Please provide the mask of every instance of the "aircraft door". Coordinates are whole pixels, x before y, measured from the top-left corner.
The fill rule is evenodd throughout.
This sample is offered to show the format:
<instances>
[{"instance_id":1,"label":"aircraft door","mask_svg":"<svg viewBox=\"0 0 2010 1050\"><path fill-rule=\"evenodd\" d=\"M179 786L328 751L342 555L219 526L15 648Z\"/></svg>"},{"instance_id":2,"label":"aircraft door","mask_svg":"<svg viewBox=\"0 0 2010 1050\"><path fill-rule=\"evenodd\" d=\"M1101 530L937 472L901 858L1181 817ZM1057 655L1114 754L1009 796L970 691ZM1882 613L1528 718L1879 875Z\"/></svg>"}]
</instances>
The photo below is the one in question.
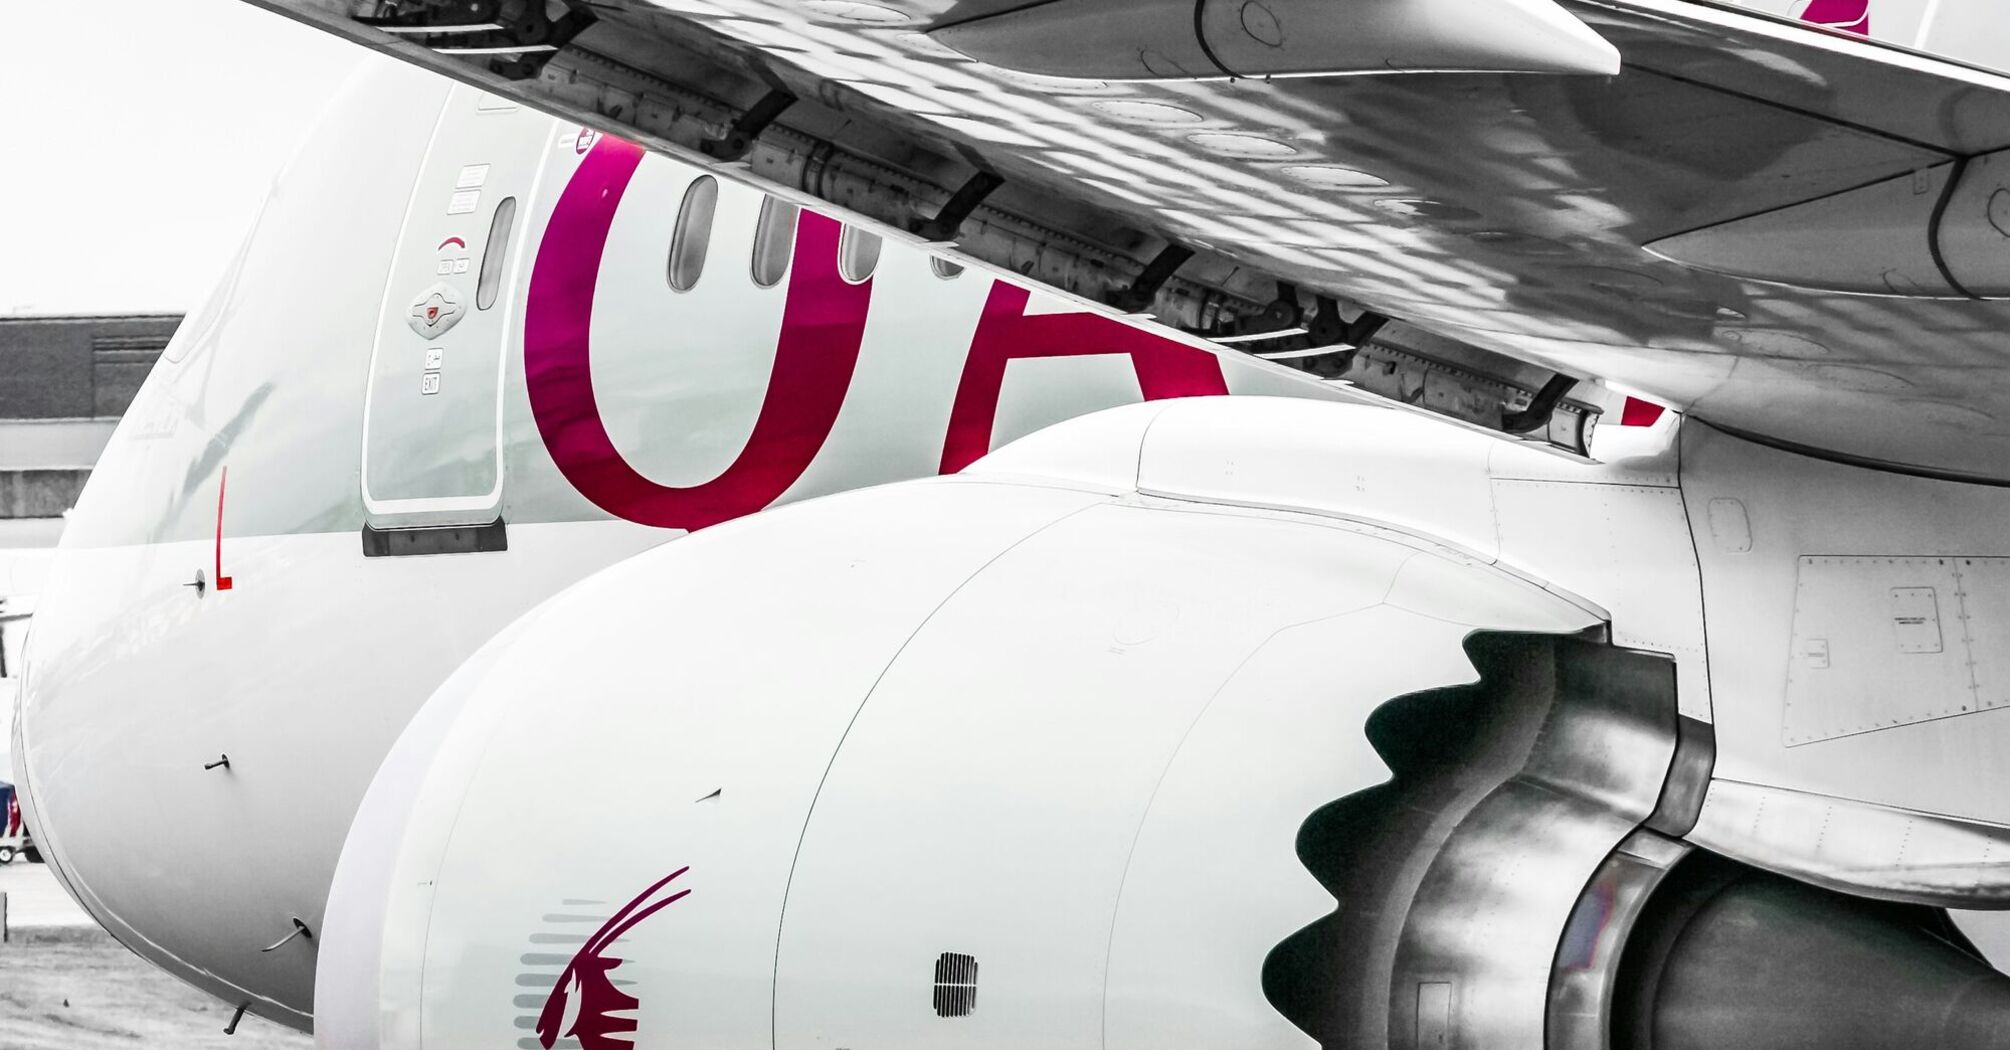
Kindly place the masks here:
<instances>
[{"instance_id":1,"label":"aircraft door","mask_svg":"<svg viewBox=\"0 0 2010 1050\"><path fill-rule=\"evenodd\" d=\"M359 475L366 515L365 554L422 553L499 549L504 465L500 430L502 391L517 273L530 246L526 230L538 176L555 129L551 117L460 85L449 96L412 195L389 277L373 347Z\"/></svg>"}]
</instances>

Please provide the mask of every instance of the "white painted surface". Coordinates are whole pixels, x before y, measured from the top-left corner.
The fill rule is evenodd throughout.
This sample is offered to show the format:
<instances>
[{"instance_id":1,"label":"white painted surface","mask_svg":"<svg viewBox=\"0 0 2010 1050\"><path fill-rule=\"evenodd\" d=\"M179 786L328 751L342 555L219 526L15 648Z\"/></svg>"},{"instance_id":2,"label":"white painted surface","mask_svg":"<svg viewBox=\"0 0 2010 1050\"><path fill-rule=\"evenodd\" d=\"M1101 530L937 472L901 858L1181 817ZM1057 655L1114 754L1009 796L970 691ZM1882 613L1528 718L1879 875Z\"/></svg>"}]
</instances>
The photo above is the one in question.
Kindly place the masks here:
<instances>
[{"instance_id":1,"label":"white painted surface","mask_svg":"<svg viewBox=\"0 0 2010 1050\"><path fill-rule=\"evenodd\" d=\"M704 531L603 572L546 605L440 694L452 728L422 718L397 755L373 788L366 814L413 799L406 821L358 821L334 899L383 894L381 947L353 943L375 920L329 926L322 987L382 988L375 1013L364 994L326 997L366 1016L325 1017L326 1034L376 1031L386 1047L476 1039L504 1046L527 1036L571 948L539 946L538 935L587 931L654 880L687 865L689 895L609 949L638 1001L638 1039L741 1045L937 1046L948 1035L975 1045L1160 1045L1169 1031L1210 1046L1304 1047L1308 1041L1270 1008L1256 980L1263 948L1332 907L1293 853L1289 828L1320 804L1387 775L1359 735L1364 714L1399 692L1471 679L1461 641L1475 625L1571 633L1592 624L1586 612L1523 580L1386 530L1301 515L1165 501L961 478L899 485L809 502ZM941 952L967 952L979 960L978 1009L969 1018L939 1019L928 1006L928 974ZM1252 905L1191 916L1193 896L1265 886ZM563 771L564 791L524 790L525 769ZM539 827L536 852L525 856L525 825Z\"/></svg>"},{"instance_id":2,"label":"white painted surface","mask_svg":"<svg viewBox=\"0 0 2010 1050\"><path fill-rule=\"evenodd\" d=\"M1153 422L1142 453L1138 486L1144 492L1222 502L1338 513L1420 535L1492 560L1499 550L1488 478L1490 439L1416 415L1395 410L1254 398L1233 403L1215 399L1170 403Z\"/></svg>"},{"instance_id":3,"label":"white painted surface","mask_svg":"<svg viewBox=\"0 0 2010 1050\"><path fill-rule=\"evenodd\" d=\"M1173 755L1229 675L1280 625L1324 619L1376 604L1408 549L1315 526L1102 505L1079 514L1006 551L927 620L871 695L827 776L795 865L777 975L777 1046L865 1043L918 1050L949 1040L975 1047L1099 1047L1107 1031L1102 1000L1109 973L1113 914L1140 827ZM1216 1041L1192 1032L1185 1045L1250 1045L1250 1020L1271 1015L1269 1046L1303 1045L1249 981L1190 1003L1165 1020L1227 1012ZM947 1021L920 1007L915 978L944 950L973 954L983 970L976 1013ZM1326 910L1316 884L1291 854L1288 834L1250 865L1296 871L1295 914L1268 923L1277 940ZM1248 817L1260 796L1236 792L1228 808ZM1340 769L1339 776L1380 778L1380 763Z\"/></svg>"},{"instance_id":4,"label":"white painted surface","mask_svg":"<svg viewBox=\"0 0 2010 1050\"><path fill-rule=\"evenodd\" d=\"M467 497L462 511L380 502L370 516L359 466L373 341L425 354L401 317L376 324L406 278L463 280L423 269L390 273L414 184L437 220L468 157L440 157L434 181L420 176L446 82L398 63L346 91L273 195L240 259L206 308L191 316L99 463L56 572L65 591L36 630L42 701L28 701L28 737L61 771L47 785L51 854L72 862L85 898L151 958L224 999L300 1025L310 1004L310 954L245 955L277 938L295 916L318 922L342 841L371 773L422 700L499 628L565 584L681 532L612 521L556 468L527 405L519 304L550 208L578 156L568 128L538 189L519 207L514 276L492 313L510 315L499 344L445 344L479 333L483 318L470 315L439 341L445 382L500 347L508 553L364 560L355 531L367 520L407 526L450 514L489 520L489 486L443 487L418 496ZM705 278L681 301L665 284L667 237L648 198L694 173L689 166L651 156L615 224L595 300L594 388L610 435L645 474L663 483L710 478L738 450L767 389L782 290L753 288L745 245L715 245ZM890 239L879 263L858 369L831 434L783 501L937 472L979 309L996 282L978 267L944 281L913 246ZM1064 395L1072 408L1097 361L1049 361L1004 383L1008 427L1040 417L1037 398ZM164 835L173 826L226 875L194 885L130 860L123 839ZM389 443L394 464L419 479L458 471L459 439L486 435L479 417L468 428ZM477 222L461 232L474 255L499 192L525 183L524 166L491 156ZM1231 389L1289 389L1295 380L1281 370L1232 355L1220 363ZM533 127L536 150L560 141L534 112L479 104L453 119ZM196 571L214 578L218 517L235 590L193 598ZM456 150L504 139L517 160L531 144L472 133L437 140ZM304 246L311 246L316 295L295 295ZM759 199L746 186L722 187L721 211ZM228 749L231 776L200 769ZM430 255L445 227L414 243L416 256ZM475 439L467 462L488 462L491 442ZM1040 310L1080 309L1081 303L1042 296ZM219 514L220 469L229 467L228 506ZM1325 385L1299 378L1307 396L1332 397ZM1161 331L1197 359L1209 352ZM130 802L108 800L113 776Z\"/></svg>"},{"instance_id":5,"label":"white painted surface","mask_svg":"<svg viewBox=\"0 0 2010 1050\"><path fill-rule=\"evenodd\" d=\"M1800 558L1783 712L1783 743L1793 746L2010 704L2010 682L1983 680L1976 659L2010 642L2010 624L1995 624L1984 612L1983 590L2002 581L2002 574L1975 568L1976 559L1941 557L1881 557L1810 555Z\"/></svg>"},{"instance_id":6,"label":"white painted surface","mask_svg":"<svg viewBox=\"0 0 2010 1050\"><path fill-rule=\"evenodd\" d=\"M1176 401L1158 410L1141 440L1139 490L1179 498L1257 506L1294 507L1393 527L1511 569L1601 611L1612 623L1617 644L1675 656L1683 714L1710 719L1710 689L1703 642L1703 607L1689 521L1674 475L1672 413L1656 425L1672 428L1634 442L1616 465L1584 464L1528 450L1506 441L1395 410L1298 400L1237 398Z\"/></svg>"},{"instance_id":7,"label":"white painted surface","mask_svg":"<svg viewBox=\"0 0 2010 1050\"><path fill-rule=\"evenodd\" d=\"M185 584L214 564L208 541L65 552L37 605L37 663L22 705L32 750L18 759L40 805L61 816L46 827L43 844L102 923L143 956L230 1002L255 997L283 1017L282 1001L310 1001L311 955L256 952L289 930L292 915L320 924L327 881L363 790L407 718L409 682L448 675L472 649L514 619L520 596L542 587L548 595L612 559L660 543L661 534L626 522L512 526L509 551L473 556L362 560L355 533L232 539L225 550L234 589L199 596ZM277 636L340 638L343 646L285 649L286 660L269 660L208 639L272 639ZM198 893L173 874L194 866L208 873ZM201 768L224 753L232 758L229 772ZM274 697L289 701L275 718Z\"/></svg>"},{"instance_id":8,"label":"white painted surface","mask_svg":"<svg viewBox=\"0 0 2010 1050\"><path fill-rule=\"evenodd\" d=\"M398 863L408 827L436 816L418 804L428 778L463 775L472 759L468 744L450 750L445 743L471 692L461 683L483 679L509 640L519 634L534 612L506 628L464 663L409 723L371 781L379 789L365 796L344 842L319 936L313 994L316 1038L323 1047L374 1050L379 1046L378 1019L386 993L417 977L400 971L386 981L385 957L409 958L411 940L424 937L425 917L420 908L430 898L424 893L395 893L397 878L411 875ZM421 859L437 868L437 854L409 860L407 867L416 867ZM411 1040L409 1032L387 1036L387 1041Z\"/></svg>"},{"instance_id":9,"label":"white painted surface","mask_svg":"<svg viewBox=\"0 0 2010 1050\"><path fill-rule=\"evenodd\" d=\"M689 864L691 899L634 932L622 951L644 951L620 972L654 988L643 1019L675 1018L678 1030L707 1045L748 1045L768 1038L777 921L798 833L829 759L854 712L913 625L1002 546L1095 498L1049 491L1001 508L985 486L946 484L919 490L885 490L871 503L893 514L805 517L807 507L845 507L856 495L764 515L697 534L594 578L536 613L523 638L451 686L474 691L426 773L411 816L382 854L395 867L382 962L382 1014L359 1022L392 1047L473 1039L509 1046L523 1034L514 1021L537 1010L488 997L490 987L543 997L560 966L525 963L523 955L573 950L535 945L534 937L590 932L541 917L590 908L566 900L593 900L601 919L658 878ZM926 544L899 508L917 499L985 507L986 514L959 515L969 528ZM563 790L523 784L524 769L566 770ZM509 878L496 879L498 847L510 851ZM331 958L368 959L331 942ZM536 848L525 854L525 827L538 827ZM340 1031L358 1031L356 1018L342 1018ZM362 871L345 864L344 883Z\"/></svg>"},{"instance_id":10,"label":"white painted surface","mask_svg":"<svg viewBox=\"0 0 2010 1050\"><path fill-rule=\"evenodd\" d=\"M1113 493L1136 491L1143 438L1165 404L1149 403L1108 410L1070 420L1031 434L995 451L960 472L965 477L1039 479L1045 483L1066 481Z\"/></svg>"},{"instance_id":11,"label":"white painted surface","mask_svg":"<svg viewBox=\"0 0 2010 1050\"><path fill-rule=\"evenodd\" d=\"M1492 484L1502 563L1518 567L1553 586L1588 598L1610 613L1614 644L1676 656L1679 701L1683 715L1710 721L1710 696L1704 645L1700 582L1682 495L1676 488L1595 483L1596 469L1584 469L1582 482L1497 479Z\"/></svg>"},{"instance_id":12,"label":"white painted surface","mask_svg":"<svg viewBox=\"0 0 2010 1050\"><path fill-rule=\"evenodd\" d=\"M1137 403L1143 399L1135 369L1128 355L1090 355L1078 357L1023 358L1007 361L990 447L996 448L1047 427L1107 406Z\"/></svg>"},{"instance_id":13,"label":"white painted surface","mask_svg":"<svg viewBox=\"0 0 2010 1050\"><path fill-rule=\"evenodd\" d=\"M232 546L243 589L227 596L236 613L198 634L182 611L184 579L207 559L204 543L87 552L77 557L73 579L102 595L80 599L67 632L91 655L131 656L146 644L171 654L166 661L102 671L80 657L71 667L107 688L72 732L110 726L121 748L159 727L106 700L131 695L160 680L235 681L223 695L204 689L150 712L170 723L174 761L123 766L124 774L215 790L187 761L222 732L246 732L256 753L316 756L261 783L255 796L212 795L206 812L218 827L255 827L289 848L214 858L233 873L228 910L209 900L192 909L158 883L161 872L100 851L97 890L191 957L173 960L184 972L207 967L253 984L237 955L291 908L314 908L353 796L414 700L531 598L663 535L616 526L553 526L547 546L513 528L513 557L474 569L448 558L417 567L356 566L352 534ZM1147 437L1107 431L1108 448L1072 450L1054 472L1075 479L1121 476L1126 455L1145 452L1147 486L1172 499L1276 507L1400 528L1415 547L1442 543L1579 594L1581 623L1609 610L1620 638L1680 649L1691 612L1669 486L1622 470L1566 464L1534 476L1498 442L1397 411L1316 414L1276 402L1243 410L1181 404L1179 424ZM1987 548L1996 538L1975 528L2002 518L1994 497L1946 496L1947 487L1829 472L1816 499L1740 467L1709 483L1738 489L1752 509L1753 565L1719 569L1718 651L1755 659L1726 671L1741 721L1726 732L1726 763L1793 765L1792 776L1877 782L1865 788L1948 805L1951 791L1975 788L1963 762L2001 751L1994 739L1914 751L1873 749L1827 765L1766 752L1766 732L1778 739L1780 674L1766 660L1791 648L1776 617L1780 562L1806 552L1801 543L1764 546L1784 519L1812 534L1892 540L1959 533ZM1522 584L1460 562L1417 553L1389 578L1386 603L1418 608L1447 595L1490 617L1515 606ZM881 360L878 391L922 420L943 418L946 383L902 402L902 376L938 379L949 372L905 372ZM497 773L483 793L488 832L522 825L521 792ZM80 828L79 845L97 833L116 839L178 796L167 794ZM864 401L842 423L885 441L907 416ZM515 741L530 768L546 768L553 727L542 723ZM756 655L771 660L786 642L765 618L722 643L768 642ZM656 757L625 737L633 722L595 722L637 769ZM278 624L285 639L330 638L304 661L273 639ZM747 599L786 609L797 596L780 583ZM1954 758L1954 766L1917 784L1892 784L1893 778ZM576 694L549 669L546 691L526 706ZM1700 655L1679 655L1686 706ZM922 328L875 320L890 345ZM288 601L266 600L259 580L285 578ZM89 786L75 789L80 812L110 803ZM298 987L299 969L280 964L257 972ZM1232 371L1233 388L1269 380L1271 372ZM834 488L856 480L833 466L814 483ZM662 641L651 635L623 651L655 656ZM1872 521L1859 513L1868 498L1896 515ZM463 857L462 877L472 880L493 871ZM1973 526L1932 516L1957 504ZM1039 456L1008 458L1016 470L1039 470ZM116 751L94 757L99 773L118 767ZM602 842L580 829L575 855ZM2004 796L1986 776L1982 806ZM1625 547L1572 541L1627 536ZM571 708L542 710L560 721L579 715ZM1639 520L1647 528L1594 531ZM1863 521L1812 524L1804 516ZM192 957L213 948L218 961Z\"/></svg>"},{"instance_id":14,"label":"white painted surface","mask_svg":"<svg viewBox=\"0 0 2010 1050\"><path fill-rule=\"evenodd\" d=\"M386 526L449 522L487 523L500 515L504 482L504 382L517 326L511 321L524 260L534 252L531 217L557 123L533 110L482 111L484 93L458 85L442 96L436 91L406 104L443 107L410 198L383 295L364 406L364 431L360 457L361 492L375 524ZM479 309L477 282L496 209L506 197L517 201L499 299L488 309ZM445 289L447 308L459 313L428 337L412 327L415 302ZM454 189L469 162L480 162L487 172L485 190ZM454 203L441 215L438 202L451 196Z\"/></svg>"},{"instance_id":15,"label":"white painted surface","mask_svg":"<svg viewBox=\"0 0 2010 1050\"><path fill-rule=\"evenodd\" d=\"M1712 499L1735 498L1749 511L1750 551L1734 552L1705 541L1700 545L1717 737L1717 777L1996 823L2010 823L2010 772L2001 759L2010 749L2010 709L1963 710L1956 698L1951 717L1914 720L1914 714L1945 710L1966 672L1949 669L1949 655L1899 653L1891 619L1891 587L1939 586L1915 559L1959 555L1981 559L2010 557L2010 541L1999 524L2010 514L2010 491L1880 473L1766 449L1698 425L1685 432L1683 494L1693 516L1704 516ZM1804 558L1914 559L1912 569L1833 569L1839 575L1808 592L1800 585ZM1834 688L1807 694L1815 674L1796 642L1796 600L1804 601L1808 638L1828 638ZM1940 615L1943 632L1956 629L1943 595ZM2002 646L1984 643L1976 651L1997 660Z\"/></svg>"}]
</instances>

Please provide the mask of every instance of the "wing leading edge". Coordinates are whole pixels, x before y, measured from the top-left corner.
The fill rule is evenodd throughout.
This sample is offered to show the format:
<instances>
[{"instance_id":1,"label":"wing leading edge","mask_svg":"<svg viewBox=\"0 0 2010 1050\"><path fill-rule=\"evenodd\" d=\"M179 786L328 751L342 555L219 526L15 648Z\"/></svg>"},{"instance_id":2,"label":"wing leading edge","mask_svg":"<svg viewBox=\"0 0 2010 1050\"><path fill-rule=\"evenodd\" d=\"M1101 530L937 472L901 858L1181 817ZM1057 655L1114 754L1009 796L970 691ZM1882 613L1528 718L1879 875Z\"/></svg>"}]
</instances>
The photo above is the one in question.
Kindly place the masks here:
<instances>
[{"instance_id":1,"label":"wing leading edge","mask_svg":"<svg viewBox=\"0 0 2010 1050\"><path fill-rule=\"evenodd\" d=\"M1189 283L1180 324L1219 333L1222 310L1238 316L1237 334L1296 330L1370 314L1481 351L1642 392L1732 430L1843 457L1980 480L2010 479L2010 385L1995 380L2010 281L1999 242L2010 238L2010 79L1999 74L1760 13L1676 0L1569 0L1563 6L1621 53L1617 76L1481 73L1156 81L1062 78L1009 69L960 54L928 31L1017 7L1017 0L814 0L620 0L592 5L599 20L554 49L532 73L445 55L421 34L366 28L349 0L258 0L378 47L666 149L752 162L752 177L897 227L933 211L977 171L1005 185L956 232L972 256L1120 306L1120 292L1153 292L1151 263ZM1091 293L1079 259L1058 276L1037 243L975 251L1030 213L1104 253L1106 295ZM832 143L881 176L830 181L804 165L776 167L745 143L794 137ZM1283 345L1258 338L1235 346L1275 356Z\"/></svg>"}]
</instances>

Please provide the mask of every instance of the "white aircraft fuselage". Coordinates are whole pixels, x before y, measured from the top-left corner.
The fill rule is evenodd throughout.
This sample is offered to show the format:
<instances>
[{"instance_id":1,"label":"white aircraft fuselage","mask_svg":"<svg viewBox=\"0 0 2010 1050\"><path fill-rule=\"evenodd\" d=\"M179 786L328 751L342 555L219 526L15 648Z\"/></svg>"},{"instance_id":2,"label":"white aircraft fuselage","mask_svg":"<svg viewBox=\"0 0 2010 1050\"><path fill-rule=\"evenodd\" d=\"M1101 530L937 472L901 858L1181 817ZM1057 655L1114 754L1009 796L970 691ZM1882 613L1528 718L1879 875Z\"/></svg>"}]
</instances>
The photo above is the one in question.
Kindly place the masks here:
<instances>
[{"instance_id":1,"label":"white aircraft fuselage","mask_svg":"<svg viewBox=\"0 0 2010 1050\"><path fill-rule=\"evenodd\" d=\"M338 98L283 175L213 300L188 320L125 419L76 512L35 626L21 727L24 780L59 765L67 771L31 802L47 848L75 895L134 949L218 995L306 1023L313 953L237 955L236 933L317 923L343 836L377 764L424 697L482 642L561 587L667 539L783 502L958 469L1009 438L1086 411L1143 399L1237 391L1335 396L1319 384L972 270L956 274L910 246L889 240L869 273L850 279L838 268L839 222L769 204L783 225L767 288L752 273L766 196L591 131L391 63L378 63ZM699 179L717 188L702 272L686 291L669 286L665 268L680 207ZM131 883L98 880L138 856L161 866ZM449 309L438 333L417 331L414 310Z\"/></svg>"},{"instance_id":2,"label":"white aircraft fuselage","mask_svg":"<svg viewBox=\"0 0 2010 1050\"><path fill-rule=\"evenodd\" d=\"M1633 922L1708 920L1647 907L1660 881L1726 864L1719 888L1773 878L1814 895L1768 906L1814 930L1899 921L1851 908L1870 898L1908 907L1896 944L1943 908L2010 907L1996 852L2006 847L2010 600L2004 490L1820 461L1657 412L1599 429L1588 459L1562 456L1314 379L978 266L955 266L894 231L843 220L478 90L385 62L348 88L285 171L215 298L187 321L122 423L74 514L35 618L14 734L27 815L62 882L122 943L191 984L336 1047L553 1046L1308 1046L1401 1031L1412 1045L1566 1046L1571 1004L1610 1000ZM1668 948L1667 973L1708 974L1714 963ZM1898 996L1892 1017L1941 993L1927 982ZM1362 918L1334 902L1383 901Z\"/></svg>"}]
</instances>

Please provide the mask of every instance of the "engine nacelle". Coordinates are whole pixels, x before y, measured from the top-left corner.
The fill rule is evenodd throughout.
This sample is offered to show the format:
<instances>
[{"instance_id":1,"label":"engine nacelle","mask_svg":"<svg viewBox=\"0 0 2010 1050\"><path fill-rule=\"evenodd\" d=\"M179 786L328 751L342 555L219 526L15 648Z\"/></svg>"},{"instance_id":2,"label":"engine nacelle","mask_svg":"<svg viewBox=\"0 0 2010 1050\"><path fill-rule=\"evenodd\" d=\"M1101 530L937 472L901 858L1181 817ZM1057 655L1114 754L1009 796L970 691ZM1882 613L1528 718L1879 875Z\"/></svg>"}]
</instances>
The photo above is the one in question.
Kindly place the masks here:
<instances>
[{"instance_id":1,"label":"engine nacelle","mask_svg":"<svg viewBox=\"0 0 2010 1050\"><path fill-rule=\"evenodd\" d=\"M1943 1017L1944 1046L1985 1047L2007 985L1925 906L1876 906L1700 854L1687 843L1708 781L1707 726L1682 716L1676 660L1613 644L1606 611L1416 526L1250 498L1259 469L1219 464L1234 498L1153 495L1143 483L1146 436L1157 419L1214 411L1199 405L1119 409L1069 422L1000 451L964 475L833 496L735 521L632 558L557 595L482 648L427 704L379 771L344 849L319 942L316 1035L330 1050L435 1045L604 1050L639 1045L742 1047L1472 1047L1563 1050L1721 1045L1725 1030L1783 1047L1804 1020L1776 1007L1835 975L1778 951L1844 927L1872 940L1848 966L1896 1017ZM1750 938L1739 924L1756 907L1777 919L1780 938ZM1734 965L1754 975L1735 1002L1711 978ZM1402 470L1383 459L1352 476L1357 490Z\"/></svg>"},{"instance_id":2,"label":"engine nacelle","mask_svg":"<svg viewBox=\"0 0 2010 1050\"><path fill-rule=\"evenodd\" d=\"M958 1035L992 1045L1305 1047L1311 1042L1265 997L1264 962L1282 941L1335 906L1297 851L1300 827L1320 807L1389 779L1390 769L1361 728L1390 698L1474 681L1465 642L1477 630L1562 638L1597 627L1596 616L1530 582L1410 536L1330 518L1155 500L1083 484L970 477L913 483L830 498L719 527L634 558L559 595L484 649L429 702L379 774L344 852L321 941L316 1028L327 1047L450 1045L604 1046L623 1036L706 1045L933 1046ZM1557 858L1533 921L1560 924L1615 839L1647 814L1638 800L1574 858ZM1521 688L1549 696L1556 643L1529 641ZM1649 810L1667 761L1665 752L1646 779ZM1550 948L1526 945L1541 972Z\"/></svg>"}]
</instances>

